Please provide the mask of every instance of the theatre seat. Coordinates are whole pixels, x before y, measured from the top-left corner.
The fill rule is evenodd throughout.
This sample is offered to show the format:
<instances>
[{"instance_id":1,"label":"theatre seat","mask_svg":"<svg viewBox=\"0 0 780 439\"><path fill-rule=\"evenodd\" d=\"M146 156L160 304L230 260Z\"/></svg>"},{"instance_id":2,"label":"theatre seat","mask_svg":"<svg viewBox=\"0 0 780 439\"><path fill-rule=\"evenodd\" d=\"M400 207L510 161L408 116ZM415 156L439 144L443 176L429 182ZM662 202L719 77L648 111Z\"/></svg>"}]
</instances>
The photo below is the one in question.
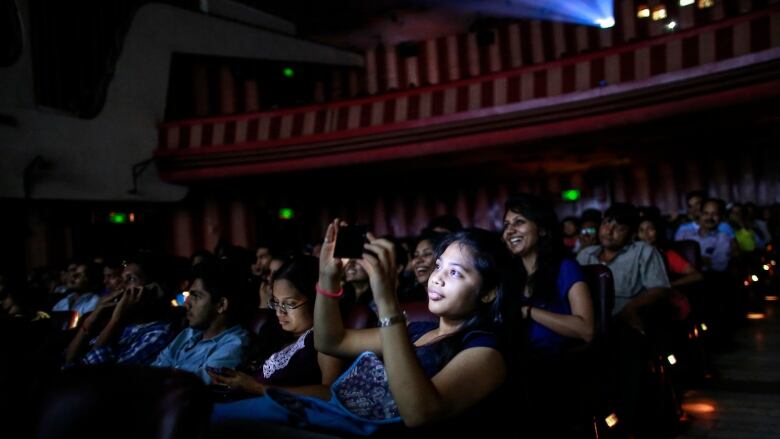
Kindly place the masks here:
<instances>
[{"instance_id":1,"label":"theatre seat","mask_svg":"<svg viewBox=\"0 0 780 439\"><path fill-rule=\"evenodd\" d=\"M611 270L607 267L603 265L593 264L595 265L587 265L582 267L585 277L586 284L588 285L592 298L594 311L595 329L595 339L601 338L605 336L609 329L609 323L615 302L615 296L614 283Z\"/></svg>"},{"instance_id":2,"label":"theatre seat","mask_svg":"<svg viewBox=\"0 0 780 439\"><path fill-rule=\"evenodd\" d=\"M701 271L702 267L702 261L699 243L693 240L683 240L670 243L670 248L678 253L696 269L696 270Z\"/></svg>"},{"instance_id":3,"label":"theatre seat","mask_svg":"<svg viewBox=\"0 0 780 439\"><path fill-rule=\"evenodd\" d=\"M193 374L181 371L138 366L122 366L113 365L77 368L63 372L43 398L38 416L35 439L78 439L119 438L192 439L205 437L208 426L211 409L211 400L203 382Z\"/></svg>"}]
</instances>

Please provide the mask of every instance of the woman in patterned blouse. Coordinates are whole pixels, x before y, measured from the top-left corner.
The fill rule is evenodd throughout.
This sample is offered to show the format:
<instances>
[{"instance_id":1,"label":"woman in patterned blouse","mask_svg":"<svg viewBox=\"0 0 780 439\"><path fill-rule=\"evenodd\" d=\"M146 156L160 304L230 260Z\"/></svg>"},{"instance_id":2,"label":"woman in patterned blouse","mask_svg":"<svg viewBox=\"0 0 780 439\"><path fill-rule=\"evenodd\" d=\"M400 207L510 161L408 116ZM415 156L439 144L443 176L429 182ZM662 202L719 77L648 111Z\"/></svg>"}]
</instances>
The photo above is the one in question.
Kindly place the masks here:
<instances>
[{"instance_id":1,"label":"woman in patterned blouse","mask_svg":"<svg viewBox=\"0 0 780 439\"><path fill-rule=\"evenodd\" d=\"M272 295L268 307L276 312L276 316L283 331L290 335L291 342L265 360L255 376L231 369L212 370L208 371L214 383L226 385L238 392L253 395L264 395L266 386L281 387L293 392L328 399L330 398L329 386L339 375L342 369L341 361L333 357L317 352L314 347L313 334L313 314L316 282L318 278L318 262L316 258L308 256L301 256L286 262L275 272L272 282Z\"/></svg>"}]
</instances>

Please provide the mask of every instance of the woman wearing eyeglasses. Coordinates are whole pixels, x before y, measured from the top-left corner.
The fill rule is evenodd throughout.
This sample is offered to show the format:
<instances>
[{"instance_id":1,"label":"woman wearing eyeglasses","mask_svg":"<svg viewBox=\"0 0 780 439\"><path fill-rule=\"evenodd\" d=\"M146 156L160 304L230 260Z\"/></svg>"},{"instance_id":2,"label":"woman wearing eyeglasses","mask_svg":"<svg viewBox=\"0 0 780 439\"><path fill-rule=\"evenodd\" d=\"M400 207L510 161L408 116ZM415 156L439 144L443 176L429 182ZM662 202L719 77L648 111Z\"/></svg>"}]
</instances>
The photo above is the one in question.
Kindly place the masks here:
<instances>
[{"instance_id":1,"label":"woman wearing eyeglasses","mask_svg":"<svg viewBox=\"0 0 780 439\"><path fill-rule=\"evenodd\" d=\"M253 395L263 395L267 386L282 387L293 392L327 399L330 397L329 386L338 376L342 369L341 361L333 357L319 353L314 349L313 332L313 314L315 294L315 286L318 279L318 262L316 258L308 256L301 256L284 263L275 273L272 279L272 296L268 303L269 308L274 311L282 329L288 337L283 348L266 358L254 377L246 373L230 369L212 370L208 372L214 383L226 385L235 391Z\"/></svg>"}]
</instances>

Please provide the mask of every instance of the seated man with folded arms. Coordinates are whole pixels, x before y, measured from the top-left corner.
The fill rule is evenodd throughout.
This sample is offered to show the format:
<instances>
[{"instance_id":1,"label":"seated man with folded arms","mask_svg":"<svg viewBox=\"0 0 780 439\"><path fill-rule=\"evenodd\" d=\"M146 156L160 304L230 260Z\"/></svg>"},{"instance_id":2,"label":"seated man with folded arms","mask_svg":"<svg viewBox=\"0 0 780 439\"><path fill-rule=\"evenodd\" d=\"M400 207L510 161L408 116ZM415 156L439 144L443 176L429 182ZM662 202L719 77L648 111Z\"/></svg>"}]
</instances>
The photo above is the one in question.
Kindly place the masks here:
<instances>
[{"instance_id":1,"label":"seated man with folded arms","mask_svg":"<svg viewBox=\"0 0 780 439\"><path fill-rule=\"evenodd\" d=\"M249 333L241 325L247 312L254 307L245 305L252 295L248 280L248 272L241 267L236 267L228 261L213 261L200 264L193 268L193 275L188 298L185 304L186 316L189 326L178 335L159 355L152 365L156 367L170 367L196 373L208 384L212 381L205 368L234 368L241 363L249 342Z\"/></svg>"}]
</instances>

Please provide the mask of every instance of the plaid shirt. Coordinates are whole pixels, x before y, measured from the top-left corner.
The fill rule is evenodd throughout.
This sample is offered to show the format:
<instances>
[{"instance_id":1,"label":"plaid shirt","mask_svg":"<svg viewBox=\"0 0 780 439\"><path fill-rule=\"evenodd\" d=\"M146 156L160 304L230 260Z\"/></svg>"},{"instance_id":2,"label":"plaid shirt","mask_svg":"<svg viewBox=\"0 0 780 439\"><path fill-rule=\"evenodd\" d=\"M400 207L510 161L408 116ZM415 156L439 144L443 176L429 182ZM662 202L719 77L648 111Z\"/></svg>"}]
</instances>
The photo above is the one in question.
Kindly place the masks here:
<instances>
[{"instance_id":1,"label":"plaid shirt","mask_svg":"<svg viewBox=\"0 0 780 439\"><path fill-rule=\"evenodd\" d=\"M118 341L107 346L95 347L84 356L80 362L82 364L98 364L115 363L138 364L150 364L155 360L160 351L167 346L173 336L172 325L166 322L156 321L147 323L129 325L124 328ZM90 342L91 347L97 341L97 337Z\"/></svg>"}]
</instances>

